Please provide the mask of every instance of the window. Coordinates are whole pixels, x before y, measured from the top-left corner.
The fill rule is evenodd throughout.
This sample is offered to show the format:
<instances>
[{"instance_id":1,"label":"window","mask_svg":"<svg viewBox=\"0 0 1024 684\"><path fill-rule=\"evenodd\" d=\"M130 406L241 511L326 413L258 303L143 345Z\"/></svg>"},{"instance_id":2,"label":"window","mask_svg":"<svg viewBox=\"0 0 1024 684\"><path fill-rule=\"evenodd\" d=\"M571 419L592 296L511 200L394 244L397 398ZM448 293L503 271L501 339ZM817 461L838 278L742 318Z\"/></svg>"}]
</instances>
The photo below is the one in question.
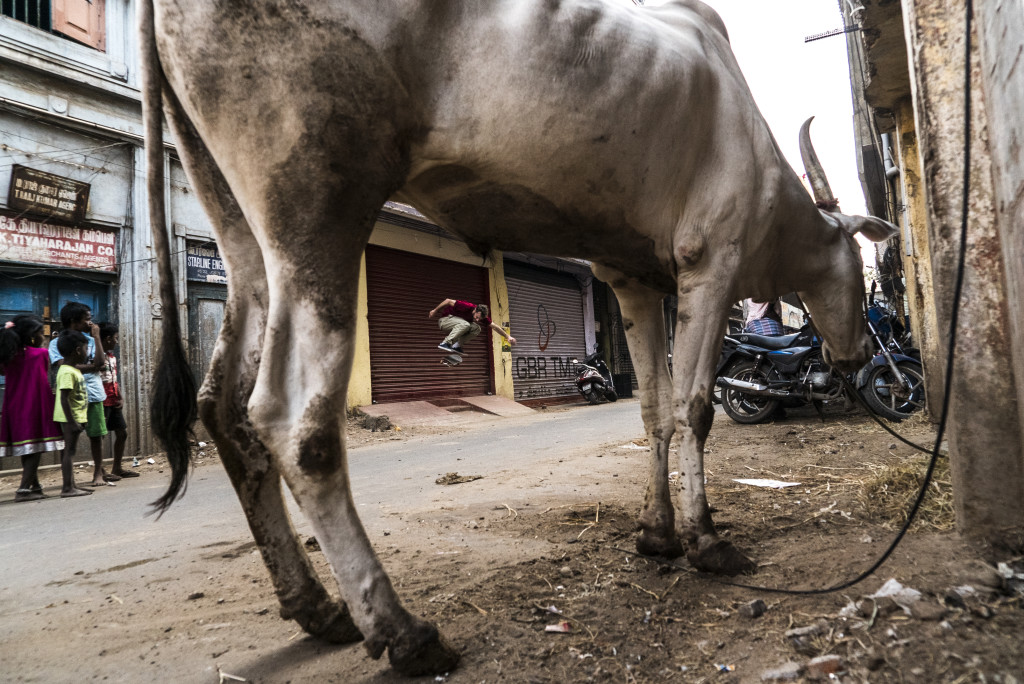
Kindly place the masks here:
<instances>
[{"instance_id":1,"label":"window","mask_svg":"<svg viewBox=\"0 0 1024 684\"><path fill-rule=\"evenodd\" d=\"M2 14L40 29L66 37L85 44L101 51L105 51L105 0L0 0Z\"/></svg>"},{"instance_id":2,"label":"window","mask_svg":"<svg viewBox=\"0 0 1024 684\"><path fill-rule=\"evenodd\" d=\"M2 9L2 15L7 16L35 27L49 31L51 27L50 0L1 0L0 5Z\"/></svg>"}]
</instances>

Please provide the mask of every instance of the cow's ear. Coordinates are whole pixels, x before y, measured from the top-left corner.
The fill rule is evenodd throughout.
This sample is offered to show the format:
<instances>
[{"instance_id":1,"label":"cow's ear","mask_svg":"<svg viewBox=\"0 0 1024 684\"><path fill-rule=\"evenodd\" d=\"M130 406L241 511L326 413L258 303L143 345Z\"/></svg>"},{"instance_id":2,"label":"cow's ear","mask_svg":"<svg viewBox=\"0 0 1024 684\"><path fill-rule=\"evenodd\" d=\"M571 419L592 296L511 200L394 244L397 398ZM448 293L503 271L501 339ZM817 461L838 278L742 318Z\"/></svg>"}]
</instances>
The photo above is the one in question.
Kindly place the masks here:
<instances>
[{"instance_id":1,"label":"cow's ear","mask_svg":"<svg viewBox=\"0 0 1024 684\"><path fill-rule=\"evenodd\" d=\"M876 217L852 216L845 216L845 220L841 222L842 227L851 235L861 233L870 240L874 242L883 242L899 234L899 228L892 223Z\"/></svg>"}]
</instances>

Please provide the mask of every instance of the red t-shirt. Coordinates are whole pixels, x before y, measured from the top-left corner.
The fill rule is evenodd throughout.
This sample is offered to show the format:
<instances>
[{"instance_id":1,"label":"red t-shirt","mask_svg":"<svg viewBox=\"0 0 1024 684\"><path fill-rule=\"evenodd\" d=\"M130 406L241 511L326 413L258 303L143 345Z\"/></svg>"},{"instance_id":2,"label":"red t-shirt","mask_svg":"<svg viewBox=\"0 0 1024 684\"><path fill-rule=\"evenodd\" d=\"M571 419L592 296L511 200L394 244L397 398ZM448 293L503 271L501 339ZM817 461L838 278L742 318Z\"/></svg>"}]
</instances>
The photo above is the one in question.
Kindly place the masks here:
<instances>
[{"instance_id":1,"label":"red t-shirt","mask_svg":"<svg viewBox=\"0 0 1024 684\"><path fill-rule=\"evenodd\" d=\"M454 305L446 306L441 313L441 317L452 315L463 319L471 323L474 323L473 314L477 305L467 301L457 300ZM492 320L488 317L484 317L481 322L483 327L490 325Z\"/></svg>"}]
</instances>

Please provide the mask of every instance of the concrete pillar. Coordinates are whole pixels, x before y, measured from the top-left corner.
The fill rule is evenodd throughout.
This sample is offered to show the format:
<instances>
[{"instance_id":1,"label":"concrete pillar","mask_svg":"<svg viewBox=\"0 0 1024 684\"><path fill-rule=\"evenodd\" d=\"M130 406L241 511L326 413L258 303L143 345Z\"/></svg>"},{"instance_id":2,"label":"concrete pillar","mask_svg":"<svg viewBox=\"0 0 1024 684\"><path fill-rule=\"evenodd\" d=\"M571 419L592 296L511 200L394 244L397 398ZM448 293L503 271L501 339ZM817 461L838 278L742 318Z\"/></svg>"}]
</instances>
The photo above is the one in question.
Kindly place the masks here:
<instances>
[{"instance_id":1,"label":"concrete pillar","mask_svg":"<svg viewBox=\"0 0 1024 684\"><path fill-rule=\"evenodd\" d=\"M121 274L120 293L121 382L126 391L126 416L138 416L135 425L129 425L128 453L146 456L162 449L153 437L150 425L150 410L153 379L157 360L160 335L159 318L155 318L159 298L155 287L156 265L153 261L152 236L147 208L147 200L144 147L140 144L134 148L135 182L132 188L131 204L133 213L133 223L129 240L122 240L128 250L123 258L126 265Z\"/></svg>"},{"instance_id":2,"label":"concrete pillar","mask_svg":"<svg viewBox=\"0 0 1024 684\"><path fill-rule=\"evenodd\" d=\"M951 397L948 433L958 527L964 534L998 544L1018 535L1024 526L1024 467L1015 375L1011 364L1012 346L1003 255L997 224L992 158L988 144L988 111L982 94L979 50L972 53L971 175L965 285L960 304L960 320L956 333L954 375L947 391ZM908 44L923 184L926 201L940 347L944 350L948 343L941 331L948 330L959 249L964 150L964 0L903 0L903 14Z\"/></svg>"},{"instance_id":3,"label":"concrete pillar","mask_svg":"<svg viewBox=\"0 0 1024 684\"><path fill-rule=\"evenodd\" d=\"M989 113L989 134L993 159L996 202L996 222L1000 235L1007 282L1007 304L1011 329L1013 370L1017 381L1017 398L1021 424L1024 425L1024 157L1020 154L1024 144L1024 70L1019 57L1024 51L1024 7L1019 0L983 0L974 2L982 66L981 85Z\"/></svg>"}]
</instances>

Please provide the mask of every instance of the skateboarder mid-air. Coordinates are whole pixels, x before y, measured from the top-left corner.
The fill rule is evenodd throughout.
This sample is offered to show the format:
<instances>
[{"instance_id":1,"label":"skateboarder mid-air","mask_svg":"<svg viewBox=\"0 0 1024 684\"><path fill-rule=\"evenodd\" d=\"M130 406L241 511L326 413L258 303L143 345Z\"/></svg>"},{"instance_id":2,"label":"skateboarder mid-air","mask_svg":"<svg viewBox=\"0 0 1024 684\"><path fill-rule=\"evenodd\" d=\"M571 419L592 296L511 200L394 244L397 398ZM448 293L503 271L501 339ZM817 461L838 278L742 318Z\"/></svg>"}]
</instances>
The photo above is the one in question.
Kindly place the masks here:
<instances>
[{"instance_id":1,"label":"skateboarder mid-air","mask_svg":"<svg viewBox=\"0 0 1024 684\"><path fill-rule=\"evenodd\" d=\"M509 341L511 345L517 344L515 338L511 336L500 326L492 322L486 305L478 305L462 300L446 299L428 313L428 318L434 318L440 314L439 326L441 330L447 333L447 337L437 346L440 350L455 354L464 354L463 345L478 336L485 324Z\"/></svg>"}]
</instances>

